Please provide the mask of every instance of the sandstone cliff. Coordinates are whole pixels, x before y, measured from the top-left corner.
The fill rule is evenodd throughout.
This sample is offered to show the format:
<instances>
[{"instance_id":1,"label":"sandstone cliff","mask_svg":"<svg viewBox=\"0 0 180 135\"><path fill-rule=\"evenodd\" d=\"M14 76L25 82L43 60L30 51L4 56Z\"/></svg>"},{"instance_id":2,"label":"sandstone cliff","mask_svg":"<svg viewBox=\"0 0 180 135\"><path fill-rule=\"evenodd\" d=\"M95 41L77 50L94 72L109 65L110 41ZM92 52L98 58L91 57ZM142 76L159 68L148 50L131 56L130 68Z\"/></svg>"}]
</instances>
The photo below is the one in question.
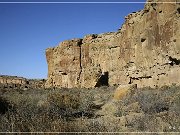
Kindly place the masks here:
<instances>
[{"instance_id":1,"label":"sandstone cliff","mask_svg":"<svg viewBox=\"0 0 180 135\"><path fill-rule=\"evenodd\" d=\"M48 66L48 79L46 83L46 87L65 87L69 88L76 87L84 87L89 88L104 85L109 85L111 86L119 84L136 84L140 87L148 86L152 87L175 84L180 84L180 5L178 0L171 0L172 3L146 3L143 10L133 13L132 13L125 17L126 21L118 31L101 34L93 34L85 36L83 39L75 39L64 41L54 48L48 48L46 51L46 55Z\"/></svg>"},{"instance_id":2,"label":"sandstone cliff","mask_svg":"<svg viewBox=\"0 0 180 135\"><path fill-rule=\"evenodd\" d=\"M43 79L27 79L22 77L12 76L5 76L1 75L0 78L0 90L1 88L4 89L41 89L45 88L45 80Z\"/></svg>"}]
</instances>

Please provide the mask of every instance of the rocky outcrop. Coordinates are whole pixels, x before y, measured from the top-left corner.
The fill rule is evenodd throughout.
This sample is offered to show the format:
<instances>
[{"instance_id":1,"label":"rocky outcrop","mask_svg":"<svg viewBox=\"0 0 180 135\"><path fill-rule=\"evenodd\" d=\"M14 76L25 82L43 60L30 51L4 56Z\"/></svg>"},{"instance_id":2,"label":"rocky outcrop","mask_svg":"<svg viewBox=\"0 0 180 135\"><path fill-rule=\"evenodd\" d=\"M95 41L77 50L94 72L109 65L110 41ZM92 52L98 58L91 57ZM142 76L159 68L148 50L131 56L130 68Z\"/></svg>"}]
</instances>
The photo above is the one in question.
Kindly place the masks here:
<instances>
[{"instance_id":1,"label":"rocky outcrop","mask_svg":"<svg viewBox=\"0 0 180 135\"><path fill-rule=\"evenodd\" d=\"M83 39L74 39L65 41L61 43L56 47L46 49L46 55L48 66L48 79L46 83L46 87L65 87L69 88L76 87L84 87L88 88L93 87L97 87L103 85L107 85L111 86L119 84L121 85L132 84L136 84L140 87L148 86L152 87L175 84L180 84L180 9L180 4L175 0L170 0L175 3L156 3L156 0L151 3L146 3L143 10L133 13L132 13L125 17L125 22L117 32L112 32L101 34L93 34L85 36Z\"/></svg>"},{"instance_id":2,"label":"rocky outcrop","mask_svg":"<svg viewBox=\"0 0 180 135\"><path fill-rule=\"evenodd\" d=\"M1 75L0 78L0 88L3 89L25 89L23 90L28 89L41 89L45 88L45 84L46 80L42 79L27 79L22 77L12 76L5 76Z\"/></svg>"}]
</instances>

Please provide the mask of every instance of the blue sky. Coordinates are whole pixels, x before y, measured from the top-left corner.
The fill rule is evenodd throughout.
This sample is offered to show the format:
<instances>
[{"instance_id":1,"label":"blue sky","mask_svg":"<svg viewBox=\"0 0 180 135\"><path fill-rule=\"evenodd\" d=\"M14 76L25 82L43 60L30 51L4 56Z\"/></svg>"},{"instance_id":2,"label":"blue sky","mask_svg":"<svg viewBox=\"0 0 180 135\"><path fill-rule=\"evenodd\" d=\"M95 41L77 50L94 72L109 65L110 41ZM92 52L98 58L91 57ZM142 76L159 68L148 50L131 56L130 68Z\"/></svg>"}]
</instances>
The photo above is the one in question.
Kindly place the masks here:
<instances>
[{"instance_id":1,"label":"blue sky","mask_svg":"<svg viewBox=\"0 0 180 135\"><path fill-rule=\"evenodd\" d=\"M1 75L11 75L20 76L28 78L47 78L47 65L45 55L45 48L52 47L58 45L61 41L74 38L82 38L87 34L96 33L100 33L114 31L121 27L121 26L124 21L124 17L129 13L143 9L145 3L127 4L62 4L2 4L1 2L0 7L0 72ZM137 0L143 2L146 0ZM46 0L38 0L41 1L48 1ZM108 1L106 0L98 0L101 1ZM10 0L13 1L19 1L17 0ZM69 0L74 1L76 0Z\"/></svg>"}]
</instances>

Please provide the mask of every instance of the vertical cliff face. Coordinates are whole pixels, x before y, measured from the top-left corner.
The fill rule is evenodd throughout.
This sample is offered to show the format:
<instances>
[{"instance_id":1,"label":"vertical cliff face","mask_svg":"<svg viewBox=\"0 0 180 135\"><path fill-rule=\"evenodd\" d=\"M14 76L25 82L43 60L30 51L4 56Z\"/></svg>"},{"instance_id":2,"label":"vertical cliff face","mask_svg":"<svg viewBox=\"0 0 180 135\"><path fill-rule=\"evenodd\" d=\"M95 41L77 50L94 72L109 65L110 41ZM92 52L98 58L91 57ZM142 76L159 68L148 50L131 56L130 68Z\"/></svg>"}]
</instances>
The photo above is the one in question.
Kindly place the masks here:
<instances>
[{"instance_id":1,"label":"vertical cliff face","mask_svg":"<svg viewBox=\"0 0 180 135\"><path fill-rule=\"evenodd\" d=\"M180 5L174 0L173 3L159 3L148 1L152 3L146 3L144 9L136 13L132 13L125 17L126 21L118 31L101 34L94 34L85 36L83 39L74 39L62 42L56 48L48 48L46 51L46 55L48 66L48 79L46 83L46 87L65 87L69 88L76 87L86 87L86 88L104 85L129 84L136 83L140 87L149 86L153 87L157 86L170 85L174 83L180 83Z\"/></svg>"},{"instance_id":2,"label":"vertical cliff face","mask_svg":"<svg viewBox=\"0 0 180 135\"><path fill-rule=\"evenodd\" d=\"M74 40L70 40L62 42L59 46L54 48L50 48L46 50L46 54L48 65L48 75L47 86L60 87L69 87L67 88L73 87L77 87L79 83L81 71L81 49L80 45L82 44L82 39L72 39Z\"/></svg>"}]
</instances>

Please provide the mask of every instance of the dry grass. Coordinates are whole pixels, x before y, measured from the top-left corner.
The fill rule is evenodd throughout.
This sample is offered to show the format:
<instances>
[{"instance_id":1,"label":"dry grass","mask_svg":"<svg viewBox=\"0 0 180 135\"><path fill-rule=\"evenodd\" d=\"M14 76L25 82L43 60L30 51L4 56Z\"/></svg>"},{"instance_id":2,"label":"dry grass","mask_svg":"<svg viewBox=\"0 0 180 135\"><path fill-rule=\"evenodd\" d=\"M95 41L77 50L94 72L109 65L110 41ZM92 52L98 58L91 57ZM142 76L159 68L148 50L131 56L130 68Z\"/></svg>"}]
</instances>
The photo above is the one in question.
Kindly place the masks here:
<instances>
[{"instance_id":1,"label":"dry grass","mask_svg":"<svg viewBox=\"0 0 180 135\"><path fill-rule=\"evenodd\" d=\"M113 97L116 87L103 87L91 89L62 89L50 90L52 89L44 90L30 90L26 91L20 90L3 90L0 100L0 106L5 105L5 112L0 114L0 132L39 132L37 131L46 132L116 132L129 131L127 132L145 131L156 132L179 131L180 123L180 87L176 86L167 87L153 89L149 88L137 89L134 93L125 95L124 100L113 100ZM2 106L1 111L2 113Z\"/></svg>"}]
</instances>

